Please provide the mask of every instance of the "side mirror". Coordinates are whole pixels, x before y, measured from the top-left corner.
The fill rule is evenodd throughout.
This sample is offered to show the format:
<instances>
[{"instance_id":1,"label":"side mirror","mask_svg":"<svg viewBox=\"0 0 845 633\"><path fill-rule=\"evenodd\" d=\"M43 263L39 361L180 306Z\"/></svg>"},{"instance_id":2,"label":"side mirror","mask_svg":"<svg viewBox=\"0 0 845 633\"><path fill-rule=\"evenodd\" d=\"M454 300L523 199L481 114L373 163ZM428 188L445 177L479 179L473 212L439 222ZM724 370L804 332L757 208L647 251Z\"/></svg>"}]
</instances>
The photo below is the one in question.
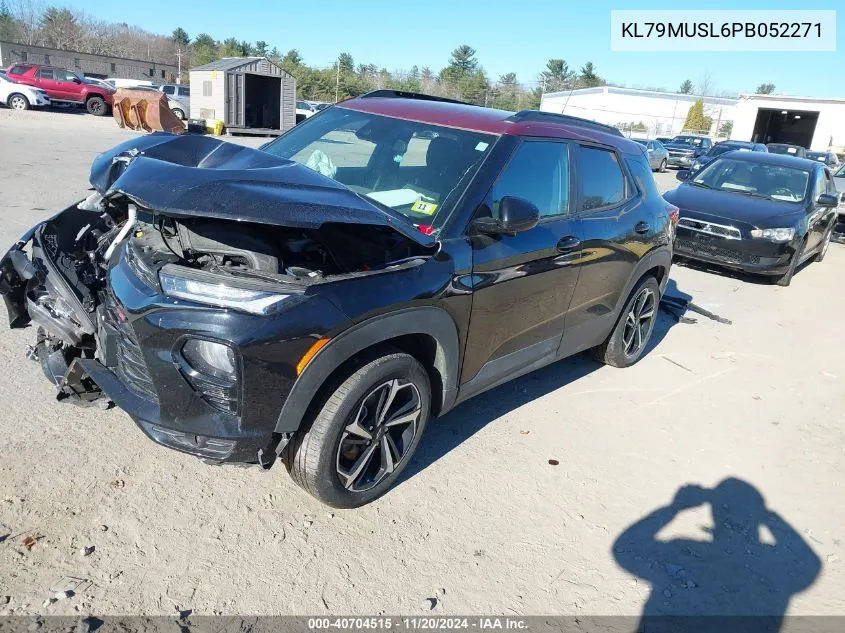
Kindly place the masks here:
<instances>
[{"instance_id":1,"label":"side mirror","mask_svg":"<svg viewBox=\"0 0 845 633\"><path fill-rule=\"evenodd\" d=\"M75 77L72 80L72 82L77 84L81 84L82 82L79 78Z\"/></svg>"},{"instance_id":2,"label":"side mirror","mask_svg":"<svg viewBox=\"0 0 845 633\"><path fill-rule=\"evenodd\" d=\"M816 202L818 206L830 208L835 208L839 206L839 196L835 194L830 194L826 193L819 196Z\"/></svg>"},{"instance_id":3,"label":"side mirror","mask_svg":"<svg viewBox=\"0 0 845 633\"><path fill-rule=\"evenodd\" d=\"M533 228L539 223L540 213L536 206L526 200L516 197L506 196L501 199L499 207L499 218L483 217L475 219L474 225L479 232L490 234L504 234L513 235Z\"/></svg>"},{"instance_id":4,"label":"side mirror","mask_svg":"<svg viewBox=\"0 0 845 633\"><path fill-rule=\"evenodd\" d=\"M689 179L692 170L686 169L681 169L676 172L676 179L679 181L685 181Z\"/></svg>"}]
</instances>

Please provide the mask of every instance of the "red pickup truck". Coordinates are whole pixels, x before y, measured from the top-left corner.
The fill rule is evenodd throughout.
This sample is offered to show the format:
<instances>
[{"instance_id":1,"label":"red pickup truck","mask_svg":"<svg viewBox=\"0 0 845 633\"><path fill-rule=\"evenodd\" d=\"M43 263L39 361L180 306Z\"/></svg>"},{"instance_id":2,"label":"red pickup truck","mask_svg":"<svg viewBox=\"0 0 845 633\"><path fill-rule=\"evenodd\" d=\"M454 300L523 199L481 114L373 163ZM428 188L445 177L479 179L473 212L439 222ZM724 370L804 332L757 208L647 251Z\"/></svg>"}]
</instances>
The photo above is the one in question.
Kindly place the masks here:
<instances>
[{"instance_id":1,"label":"red pickup truck","mask_svg":"<svg viewBox=\"0 0 845 633\"><path fill-rule=\"evenodd\" d=\"M52 102L67 102L85 106L89 113L98 116L102 116L108 114L112 101L113 92L105 88L89 82L84 78L69 70L55 67L22 63L16 63L7 68L7 78L11 81L39 88L46 91Z\"/></svg>"}]
</instances>

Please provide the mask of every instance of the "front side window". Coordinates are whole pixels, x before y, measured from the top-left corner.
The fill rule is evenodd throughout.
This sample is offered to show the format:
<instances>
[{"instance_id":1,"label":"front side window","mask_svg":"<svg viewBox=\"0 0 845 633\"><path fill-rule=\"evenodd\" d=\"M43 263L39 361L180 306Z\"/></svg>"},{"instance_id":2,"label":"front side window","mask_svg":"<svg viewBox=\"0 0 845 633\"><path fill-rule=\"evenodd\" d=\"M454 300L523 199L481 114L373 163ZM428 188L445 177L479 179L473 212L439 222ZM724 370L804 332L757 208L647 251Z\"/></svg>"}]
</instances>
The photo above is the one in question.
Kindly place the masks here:
<instances>
[{"instance_id":1,"label":"front side window","mask_svg":"<svg viewBox=\"0 0 845 633\"><path fill-rule=\"evenodd\" d=\"M61 81L72 82L79 79L77 75L72 72L63 70L57 70L56 73L56 78Z\"/></svg>"},{"instance_id":2,"label":"front side window","mask_svg":"<svg viewBox=\"0 0 845 633\"><path fill-rule=\"evenodd\" d=\"M178 90L178 96L183 97L188 97L190 96L190 92L189 88L179 87Z\"/></svg>"},{"instance_id":3,"label":"front side window","mask_svg":"<svg viewBox=\"0 0 845 633\"><path fill-rule=\"evenodd\" d=\"M626 197L625 178L615 153L608 150L591 147L582 146L580 150L578 171L582 198L582 210L591 210L614 205L623 201Z\"/></svg>"},{"instance_id":4,"label":"front side window","mask_svg":"<svg viewBox=\"0 0 845 633\"><path fill-rule=\"evenodd\" d=\"M569 186L570 168L569 145L561 142L543 141L526 141L520 146L495 184L490 195L492 217L499 217L499 208L502 198L506 196L521 198L530 202L538 208L541 217L563 216L569 214Z\"/></svg>"},{"instance_id":5,"label":"front side window","mask_svg":"<svg viewBox=\"0 0 845 633\"><path fill-rule=\"evenodd\" d=\"M336 107L299 125L264 148L270 154L297 162L345 185L352 190L391 210L414 224L440 228L497 138L492 135L416 122Z\"/></svg>"},{"instance_id":6,"label":"front side window","mask_svg":"<svg viewBox=\"0 0 845 633\"><path fill-rule=\"evenodd\" d=\"M690 182L690 185L789 202L803 202L806 198L811 175L807 170L770 164L749 162L730 157L716 159L699 172Z\"/></svg>"}]
</instances>

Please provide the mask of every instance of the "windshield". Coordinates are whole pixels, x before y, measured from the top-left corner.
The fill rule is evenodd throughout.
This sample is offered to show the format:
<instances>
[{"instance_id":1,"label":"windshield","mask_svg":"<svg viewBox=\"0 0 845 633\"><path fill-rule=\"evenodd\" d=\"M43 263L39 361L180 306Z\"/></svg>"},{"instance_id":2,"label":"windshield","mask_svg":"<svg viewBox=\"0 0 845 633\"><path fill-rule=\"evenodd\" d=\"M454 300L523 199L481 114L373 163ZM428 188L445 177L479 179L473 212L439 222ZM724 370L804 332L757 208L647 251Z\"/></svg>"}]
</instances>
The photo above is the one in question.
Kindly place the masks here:
<instances>
[{"instance_id":1,"label":"windshield","mask_svg":"<svg viewBox=\"0 0 845 633\"><path fill-rule=\"evenodd\" d=\"M794 155L798 154L800 149L803 149L795 146L785 145L769 145L767 146L769 153L782 154Z\"/></svg>"},{"instance_id":2,"label":"windshield","mask_svg":"<svg viewBox=\"0 0 845 633\"><path fill-rule=\"evenodd\" d=\"M843 166L838 169L834 174L835 177L845 177L845 164L843 164Z\"/></svg>"},{"instance_id":3,"label":"windshield","mask_svg":"<svg viewBox=\"0 0 845 633\"><path fill-rule=\"evenodd\" d=\"M719 158L709 164L690 181L692 185L789 202L803 202L806 196L810 173L805 170L768 164L749 162L733 158Z\"/></svg>"},{"instance_id":4,"label":"windshield","mask_svg":"<svg viewBox=\"0 0 845 633\"><path fill-rule=\"evenodd\" d=\"M717 144L711 148L711 149L706 156L713 157L718 156L725 153L732 151L751 151L750 147L735 145Z\"/></svg>"},{"instance_id":5,"label":"windshield","mask_svg":"<svg viewBox=\"0 0 845 633\"><path fill-rule=\"evenodd\" d=\"M826 162L828 157L826 152L807 152L806 157L813 160L824 162Z\"/></svg>"},{"instance_id":6,"label":"windshield","mask_svg":"<svg viewBox=\"0 0 845 633\"><path fill-rule=\"evenodd\" d=\"M334 107L300 124L264 148L270 154L295 161L345 185L354 191L396 212L416 226L426 226L435 231L441 226L495 141L496 136L365 113L341 107Z\"/></svg>"},{"instance_id":7,"label":"windshield","mask_svg":"<svg viewBox=\"0 0 845 633\"><path fill-rule=\"evenodd\" d=\"M672 144L681 145L685 145L691 147L699 147L702 143L703 139L699 137L687 136L675 136L671 141Z\"/></svg>"}]
</instances>

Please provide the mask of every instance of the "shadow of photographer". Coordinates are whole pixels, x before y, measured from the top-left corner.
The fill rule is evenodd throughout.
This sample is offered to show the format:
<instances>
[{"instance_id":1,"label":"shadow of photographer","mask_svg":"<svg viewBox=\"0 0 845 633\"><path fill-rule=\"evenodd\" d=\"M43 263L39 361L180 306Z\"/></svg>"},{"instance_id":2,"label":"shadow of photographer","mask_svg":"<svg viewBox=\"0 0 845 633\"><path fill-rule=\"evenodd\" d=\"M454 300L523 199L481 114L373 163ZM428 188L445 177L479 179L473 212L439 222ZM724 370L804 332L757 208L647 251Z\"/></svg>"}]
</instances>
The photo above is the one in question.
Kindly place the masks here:
<instances>
[{"instance_id":1,"label":"shadow of photographer","mask_svg":"<svg viewBox=\"0 0 845 633\"><path fill-rule=\"evenodd\" d=\"M821 571L821 561L799 534L778 514L766 506L764 497L753 485L739 479L729 477L711 489L692 484L680 488L669 505L659 508L626 529L614 543L613 551L617 564L651 584L651 593L644 607L638 631L712 631L779 632L791 597L809 587ZM709 504L712 513L713 527L704 529L711 539L679 538L662 540L658 536L681 512Z\"/></svg>"}]
</instances>

